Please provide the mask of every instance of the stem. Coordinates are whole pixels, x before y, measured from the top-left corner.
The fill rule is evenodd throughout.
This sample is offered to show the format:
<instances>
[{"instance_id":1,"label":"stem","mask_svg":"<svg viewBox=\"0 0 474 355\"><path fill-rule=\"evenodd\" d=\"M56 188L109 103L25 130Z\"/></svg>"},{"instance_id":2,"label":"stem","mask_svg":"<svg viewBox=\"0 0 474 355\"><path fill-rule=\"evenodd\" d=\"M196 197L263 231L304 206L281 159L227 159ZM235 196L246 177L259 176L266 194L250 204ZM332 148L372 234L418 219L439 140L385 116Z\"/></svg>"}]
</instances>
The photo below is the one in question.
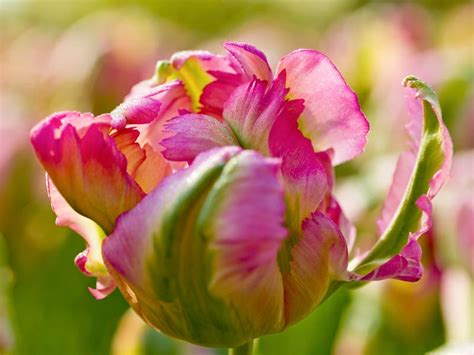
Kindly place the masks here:
<instances>
[{"instance_id":1,"label":"stem","mask_svg":"<svg viewBox=\"0 0 474 355\"><path fill-rule=\"evenodd\" d=\"M230 348L228 354L231 355L252 355L253 353L253 340L250 341L236 348Z\"/></svg>"}]
</instances>

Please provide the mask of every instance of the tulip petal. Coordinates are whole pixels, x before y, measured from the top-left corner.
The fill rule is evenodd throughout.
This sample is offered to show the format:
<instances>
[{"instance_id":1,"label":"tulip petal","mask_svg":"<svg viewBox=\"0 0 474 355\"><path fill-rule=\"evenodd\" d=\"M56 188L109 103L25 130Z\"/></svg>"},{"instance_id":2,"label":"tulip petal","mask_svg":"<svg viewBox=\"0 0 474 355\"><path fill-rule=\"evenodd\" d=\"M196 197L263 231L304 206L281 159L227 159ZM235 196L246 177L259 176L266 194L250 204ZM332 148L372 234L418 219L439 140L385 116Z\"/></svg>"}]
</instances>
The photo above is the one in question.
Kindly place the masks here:
<instances>
[{"instance_id":1,"label":"tulip petal","mask_svg":"<svg viewBox=\"0 0 474 355\"><path fill-rule=\"evenodd\" d=\"M224 42L224 47L237 62L249 81L255 77L263 81L271 82L273 75L265 54L253 46L248 44L233 42Z\"/></svg>"},{"instance_id":2,"label":"tulip petal","mask_svg":"<svg viewBox=\"0 0 474 355\"><path fill-rule=\"evenodd\" d=\"M39 160L61 194L75 211L95 221L108 233L112 230L117 217L140 201L144 194L132 177L127 172L127 162L125 157L118 149L113 139L108 134L110 123L99 117L96 124L90 115L85 115L75 112L56 113L38 124L31 132L31 141ZM90 126L82 126L88 122Z\"/></svg>"},{"instance_id":3,"label":"tulip petal","mask_svg":"<svg viewBox=\"0 0 474 355\"><path fill-rule=\"evenodd\" d=\"M203 71L207 72L211 70L225 71L228 72L233 70L229 59L224 56L214 54L208 51L200 50L185 50L173 54L170 60L171 65L177 70L180 70L190 59L194 59L198 61L200 66Z\"/></svg>"},{"instance_id":4,"label":"tulip petal","mask_svg":"<svg viewBox=\"0 0 474 355\"><path fill-rule=\"evenodd\" d=\"M124 154L127 160L127 171L129 175L133 177L142 190L147 193L154 189L159 182L166 176L172 173L171 165L166 161L161 153L153 149L148 143L143 148L137 143L140 133L137 129L131 128L127 128L118 131L111 135L120 151Z\"/></svg>"},{"instance_id":5,"label":"tulip petal","mask_svg":"<svg viewBox=\"0 0 474 355\"><path fill-rule=\"evenodd\" d=\"M241 146L245 148L258 150L264 154L268 154L268 136L271 128L284 102L284 98L287 93L284 85L285 81L285 77L282 73L270 86L266 81L262 81L258 79L253 80L238 87L226 102L223 113L224 120L228 124Z\"/></svg>"},{"instance_id":6,"label":"tulip petal","mask_svg":"<svg viewBox=\"0 0 474 355\"><path fill-rule=\"evenodd\" d=\"M178 81L171 81L173 82L157 86L151 86L141 85L137 88L132 89L131 94L127 96L124 102L114 109L111 114L112 118L112 127L118 129L122 129L128 124L147 124L160 119L167 111L168 106L174 101L181 99L182 103L186 103L187 95L182 83ZM150 81L149 85L154 85ZM191 106L186 106L182 108L187 108Z\"/></svg>"},{"instance_id":7,"label":"tulip petal","mask_svg":"<svg viewBox=\"0 0 474 355\"><path fill-rule=\"evenodd\" d=\"M436 94L427 84L414 77L410 76L404 80L404 85L409 87L409 104L413 115L408 130L412 139L410 149L401 155L381 218L379 226L383 233L376 245L359 261L355 271L361 275L375 270L406 248L413 250L411 242L431 229L431 201L439 190L449 173L452 156L452 143L448 132L442 121L441 112ZM402 272L404 279L417 279L419 269L410 264L411 274L407 271Z\"/></svg>"},{"instance_id":8,"label":"tulip petal","mask_svg":"<svg viewBox=\"0 0 474 355\"><path fill-rule=\"evenodd\" d=\"M239 145L224 123L212 117L201 114L185 114L172 119L166 124L166 130L175 134L163 140L160 144L166 148L163 152L165 158L172 161L186 161L190 164L197 155L212 148L231 145Z\"/></svg>"},{"instance_id":9,"label":"tulip petal","mask_svg":"<svg viewBox=\"0 0 474 355\"><path fill-rule=\"evenodd\" d=\"M300 128L305 136L311 139L315 151L323 151L332 148L334 152L333 164L339 164L353 158L362 152L366 143L366 139L369 129L369 124L362 112L355 94L346 83L341 75L331 61L323 54L314 50L297 50L283 57L279 63L277 72L286 71L287 77L286 85L290 88L289 97L293 99L304 99L305 109L299 121Z\"/></svg>"},{"instance_id":10,"label":"tulip petal","mask_svg":"<svg viewBox=\"0 0 474 355\"><path fill-rule=\"evenodd\" d=\"M200 113L204 114L211 115L222 120L224 105L227 100L235 89L244 82L244 77L240 74L212 70L207 72L216 79L205 87L200 98L201 108Z\"/></svg>"},{"instance_id":11,"label":"tulip petal","mask_svg":"<svg viewBox=\"0 0 474 355\"><path fill-rule=\"evenodd\" d=\"M283 239L288 234L284 226L285 207L282 188L277 178L279 160L272 158L264 158L254 151L244 151L230 161L210 192L200 214L201 234L210 241L209 249L212 256L213 274L210 286L211 293L224 300L236 312L235 317L241 318L242 323L255 325L255 330L263 334L280 330L284 324L283 303L283 285L277 261L277 255Z\"/></svg>"},{"instance_id":12,"label":"tulip petal","mask_svg":"<svg viewBox=\"0 0 474 355\"><path fill-rule=\"evenodd\" d=\"M395 256L372 272L361 278L362 281L366 281L383 280L388 278L392 278L410 282L414 282L420 280L423 270L421 263L422 250L416 239L411 237L407 245L403 249L400 254Z\"/></svg>"},{"instance_id":13,"label":"tulip petal","mask_svg":"<svg viewBox=\"0 0 474 355\"><path fill-rule=\"evenodd\" d=\"M48 195L50 199L52 208L57 217L55 223L59 226L68 227L81 236L86 241L87 247L85 251L81 253L76 257L75 262L80 271L87 276L96 277L98 280L97 285L98 289L93 289L93 295L97 298L103 298L115 290L115 284L112 278L109 274L102 259L101 250L102 241L105 237L104 231L92 220L81 215L72 209L67 202L61 195L49 177L47 175L46 180ZM101 286L107 284L106 288Z\"/></svg>"},{"instance_id":14,"label":"tulip petal","mask_svg":"<svg viewBox=\"0 0 474 355\"><path fill-rule=\"evenodd\" d=\"M349 253L351 252L355 242L356 238L356 229L354 225L350 221L344 213L341 207L335 197L331 195L330 201L325 212L325 213L340 229L346 241L347 246Z\"/></svg>"},{"instance_id":15,"label":"tulip petal","mask_svg":"<svg viewBox=\"0 0 474 355\"><path fill-rule=\"evenodd\" d=\"M324 162L321 158L326 153L320 153L316 154L309 139L305 138L299 129L297 120L304 107L302 100L294 100L285 103L284 107L278 116L271 130L269 137L269 145L272 155L278 157L282 158L281 170L285 185L287 204L290 211L292 228L299 229L300 224L303 219L309 217L311 213L315 211L328 190L329 183L327 173Z\"/></svg>"},{"instance_id":16,"label":"tulip petal","mask_svg":"<svg viewBox=\"0 0 474 355\"><path fill-rule=\"evenodd\" d=\"M216 173L221 171L226 161L241 150L236 147L229 147L209 151L200 155L189 168L181 170L165 178L158 187L148 195L134 208L120 217L113 232L103 243L103 255L109 265L131 284L138 288L148 289L152 283L159 283L163 280L172 279L174 272L172 267L164 267L159 270L160 277L153 279L147 278L147 259L153 254L158 252L165 254L171 241L163 240L162 243L167 245L153 245L153 239L162 228L166 227L166 216L171 216L173 210L177 208L184 198L191 198L197 191L201 191L206 185L213 183ZM162 259L152 256L163 265L168 262L169 258L164 256ZM165 294L172 292L165 292L166 286L160 290L161 298L168 299ZM162 281L163 285L169 281Z\"/></svg>"},{"instance_id":17,"label":"tulip petal","mask_svg":"<svg viewBox=\"0 0 474 355\"><path fill-rule=\"evenodd\" d=\"M237 147L222 147L200 154L188 168L179 171L168 177L133 209L119 217L115 231L103 242L103 257L122 292L140 316L164 333L182 339L191 339L198 344L209 346L234 346L264 334L264 329L282 330L283 291L269 298L268 291L282 289L276 258L279 246L286 233L283 226L284 204L281 188L278 184L276 161L252 152L243 152ZM243 282L237 290L227 277L237 278ZM235 261L226 268L220 268L224 258ZM243 304L250 313L236 310L232 305ZM270 322L262 326L263 322L273 316ZM258 309L260 317L254 317ZM263 312L262 308L272 312ZM260 278L253 276L256 272Z\"/></svg>"},{"instance_id":18,"label":"tulip petal","mask_svg":"<svg viewBox=\"0 0 474 355\"><path fill-rule=\"evenodd\" d=\"M57 217L55 223L59 226L68 227L78 234L83 237L87 244L87 251L78 255L76 264L77 264L81 272L87 275L106 275L107 271L103 262L101 254L101 242L105 238L105 234L99 226L92 220L81 215L72 209L67 202L61 195L48 176L46 180L48 195L50 199L52 208Z\"/></svg>"},{"instance_id":19,"label":"tulip petal","mask_svg":"<svg viewBox=\"0 0 474 355\"><path fill-rule=\"evenodd\" d=\"M210 53L206 51L183 51L175 54L171 57L170 62L163 61L157 64L157 71L155 76L159 83L176 79L182 82L192 102L192 108L194 112L198 111L201 107L200 98L204 88L213 81L213 77L207 72L212 71L233 72L231 64L228 58Z\"/></svg>"},{"instance_id":20,"label":"tulip petal","mask_svg":"<svg viewBox=\"0 0 474 355\"><path fill-rule=\"evenodd\" d=\"M323 299L332 280L340 280L346 278L348 255L347 247L343 236L336 224L320 212L315 212L303 222L301 236L287 240L286 247L282 249L281 253L289 253L289 262L280 262L283 278L285 293L285 313L286 325L290 325L302 319L314 309Z\"/></svg>"},{"instance_id":21,"label":"tulip petal","mask_svg":"<svg viewBox=\"0 0 474 355\"><path fill-rule=\"evenodd\" d=\"M218 301L216 310L212 306L216 301L209 302L202 299L208 291L208 282L205 270L207 266L201 237L194 232L195 220L203 202L202 197L213 184L223 169L227 161L241 151L236 146L210 150L202 154L195 159L192 165L165 178L159 186L142 200L135 208L124 214L118 219L115 231L103 242L103 256L109 270L114 276L121 291L135 310L144 320L164 333L177 338L186 339L192 338L197 343L210 346L222 346L222 340L229 343L242 341L229 330L227 336L222 324L229 324L221 318L227 313ZM195 312L206 312L196 317ZM200 321L205 316L206 324Z\"/></svg>"},{"instance_id":22,"label":"tulip petal","mask_svg":"<svg viewBox=\"0 0 474 355\"><path fill-rule=\"evenodd\" d=\"M192 108L191 101L186 92L184 85L178 81L174 81L163 85L163 94L160 98L160 102L161 104L158 116L151 122L147 124L138 124L135 129L139 130L140 134L137 141L142 147L148 144L156 151L160 151L162 148L160 145L161 140L165 138L167 135L164 129L166 122L172 118L178 116L180 110L190 111Z\"/></svg>"},{"instance_id":23,"label":"tulip petal","mask_svg":"<svg viewBox=\"0 0 474 355\"><path fill-rule=\"evenodd\" d=\"M127 123L132 124L139 124L150 123L158 117L160 110L161 103L160 100L161 96L168 93L168 87L164 91L163 87L157 87L152 89L142 96L136 96L128 98L111 112L111 115L113 119L112 123L113 127L119 129L124 128Z\"/></svg>"}]
</instances>

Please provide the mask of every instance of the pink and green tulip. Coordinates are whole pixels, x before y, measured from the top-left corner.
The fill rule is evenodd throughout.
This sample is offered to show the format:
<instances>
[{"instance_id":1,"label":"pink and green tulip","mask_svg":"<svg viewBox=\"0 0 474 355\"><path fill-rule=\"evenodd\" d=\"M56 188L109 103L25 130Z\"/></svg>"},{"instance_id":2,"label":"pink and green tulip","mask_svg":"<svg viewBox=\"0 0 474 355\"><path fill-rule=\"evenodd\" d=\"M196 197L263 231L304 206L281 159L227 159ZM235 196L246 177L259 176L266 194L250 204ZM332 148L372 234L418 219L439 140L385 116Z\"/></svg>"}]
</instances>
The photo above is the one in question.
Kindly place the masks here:
<instances>
[{"instance_id":1,"label":"pink and green tulip","mask_svg":"<svg viewBox=\"0 0 474 355\"><path fill-rule=\"evenodd\" d=\"M373 248L350 259L356 233L333 194L334 178L333 166L352 159L362 152L366 143L369 126L354 93L328 58L315 50L297 50L282 58L274 74L262 52L247 44L225 43L227 54L222 56L200 51L180 52L167 61L159 62L154 77L137 85L121 105L111 113L96 117L72 112L55 114L39 124L32 131L31 140L40 161L47 173L50 195L58 224L68 226L83 236L89 248L75 260L82 272L98 278L98 288L92 291L97 298L103 297L117 286L134 310L151 326L171 336L209 347L239 347L263 335L280 332L305 317L339 286L389 278L416 281L421 275L419 237L431 228L431 201L439 190L449 171L452 147L435 94L426 84L413 77L406 78L413 117L409 131L411 138L410 150L402 155L380 222L381 237Z\"/></svg>"}]
</instances>

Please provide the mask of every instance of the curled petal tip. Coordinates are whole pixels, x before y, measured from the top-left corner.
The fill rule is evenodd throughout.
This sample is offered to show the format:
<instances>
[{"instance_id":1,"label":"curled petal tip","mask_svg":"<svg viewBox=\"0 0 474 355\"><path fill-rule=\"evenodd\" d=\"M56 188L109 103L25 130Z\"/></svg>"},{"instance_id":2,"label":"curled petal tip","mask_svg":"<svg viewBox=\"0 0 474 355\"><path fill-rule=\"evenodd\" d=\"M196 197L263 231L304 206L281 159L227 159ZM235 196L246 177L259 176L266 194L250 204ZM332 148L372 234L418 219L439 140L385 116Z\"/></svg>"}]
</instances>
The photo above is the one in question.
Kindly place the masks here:
<instances>
[{"instance_id":1,"label":"curled petal tip","mask_svg":"<svg viewBox=\"0 0 474 355\"><path fill-rule=\"evenodd\" d=\"M416 90L415 98L425 100L431 104L437 115L441 115L441 112L437 95L430 85L413 75L407 75L402 81L402 86L411 88Z\"/></svg>"}]
</instances>

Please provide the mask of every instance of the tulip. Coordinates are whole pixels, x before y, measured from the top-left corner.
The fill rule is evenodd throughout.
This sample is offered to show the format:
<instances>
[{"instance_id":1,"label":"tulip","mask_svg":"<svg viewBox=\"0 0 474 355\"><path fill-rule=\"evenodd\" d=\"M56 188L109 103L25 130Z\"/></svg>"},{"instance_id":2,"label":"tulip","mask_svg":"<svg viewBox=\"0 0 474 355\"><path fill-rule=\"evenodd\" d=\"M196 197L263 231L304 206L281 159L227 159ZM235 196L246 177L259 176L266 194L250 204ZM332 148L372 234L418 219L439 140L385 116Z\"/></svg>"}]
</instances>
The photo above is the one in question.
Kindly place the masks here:
<instances>
[{"instance_id":1,"label":"tulip","mask_svg":"<svg viewBox=\"0 0 474 355\"><path fill-rule=\"evenodd\" d=\"M53 115L33 129L31 139L39 160L47 172L53 207L58 216L58 224L70 226L85 238L89 246L80 265L84 272L96 277L101 286L93 292L100 299L116 285L136 313L151 326L165 334L203 346L237 348L236 352L251 352L253 338L282 331L305 317L336 289L344 285L390 278L414 281L421 276L420 251L417 238L430 229L431 202L448 174L452 148L434 92L424 83L413 77L407 78L412 114L410 150L402 155L380 222L381 237L372 249L348 262L356 233L332 193L334 182L333 166L352 159L363 151L369 127L354 93L328 58L315 50L300 50L290 53L281 60L274 76L263 53L249 44L226 43L227 56L216 56L206 52L181 52L168 61L158 63L155 77L138 85L113 113L94 117L90 114L64 113Z\"/></svg>"}]
</instances>

